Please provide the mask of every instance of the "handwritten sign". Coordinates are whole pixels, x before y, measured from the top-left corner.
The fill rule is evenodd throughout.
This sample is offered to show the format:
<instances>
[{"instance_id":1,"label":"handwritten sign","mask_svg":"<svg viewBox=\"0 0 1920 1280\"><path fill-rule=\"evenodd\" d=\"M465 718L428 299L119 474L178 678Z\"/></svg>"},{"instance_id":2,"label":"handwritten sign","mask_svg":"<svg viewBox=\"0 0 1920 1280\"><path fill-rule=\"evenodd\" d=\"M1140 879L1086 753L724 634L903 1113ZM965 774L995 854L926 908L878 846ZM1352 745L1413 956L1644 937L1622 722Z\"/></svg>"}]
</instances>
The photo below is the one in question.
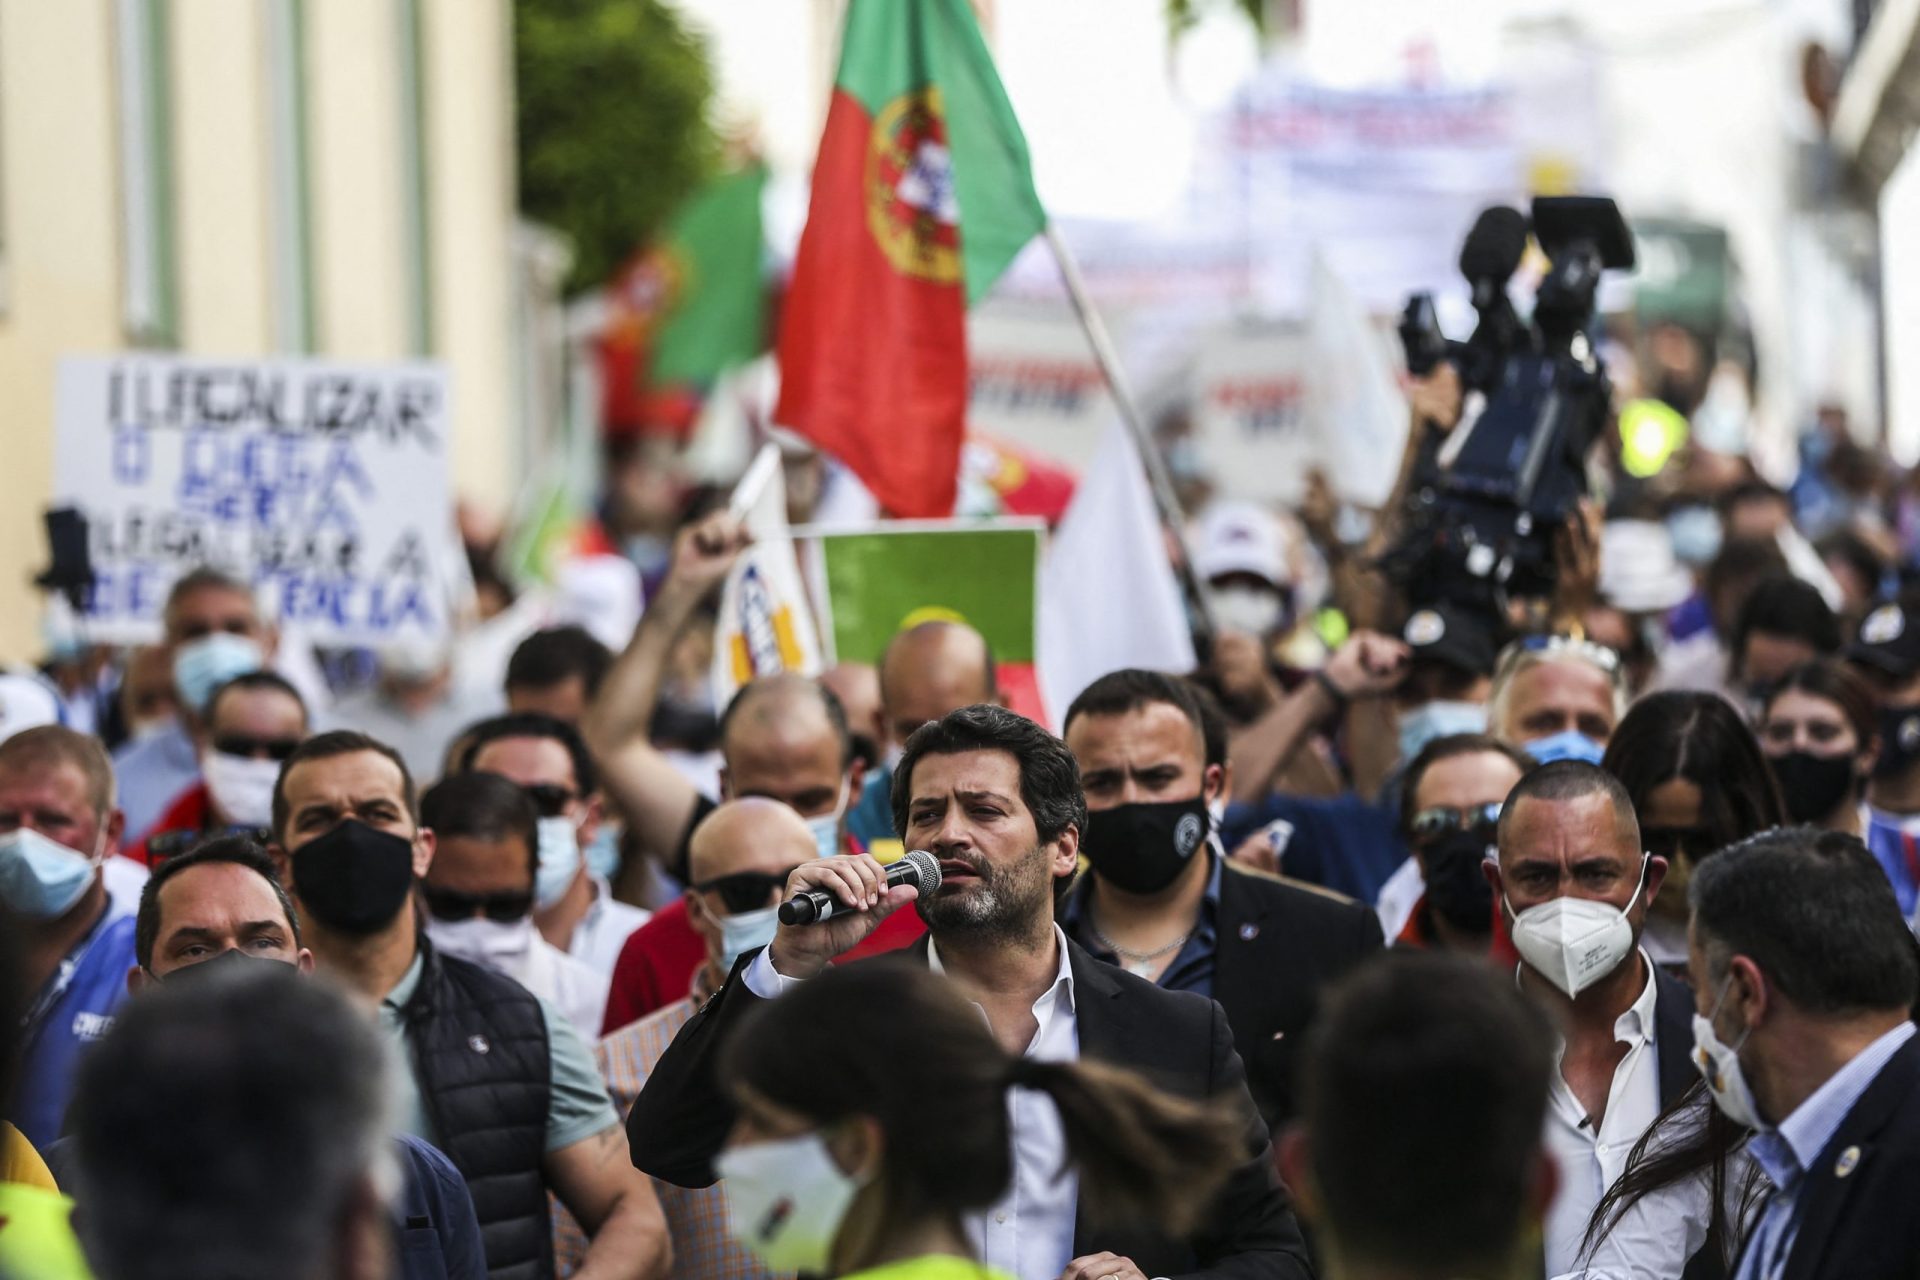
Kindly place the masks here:
<instances>
[{"instance_id":1,"label":"handwritten sign","mask_svg":"<svg viewBox=\"0 0 1920 1280\"><path fill-rule=\"evenodd\" d=\"M76 505L86 516L96 585L86 606L93 638L135 643L157 637L167 591L178 575L204 564L252 581L277 617L321 643L378 645L401 639L438 637L447 630L452 541L447 469L449 394L444 370L434 364L350 365L304 360L227 361L138 355L64 359L58 376L55 503Z\"/></svg>"}]
</instances>

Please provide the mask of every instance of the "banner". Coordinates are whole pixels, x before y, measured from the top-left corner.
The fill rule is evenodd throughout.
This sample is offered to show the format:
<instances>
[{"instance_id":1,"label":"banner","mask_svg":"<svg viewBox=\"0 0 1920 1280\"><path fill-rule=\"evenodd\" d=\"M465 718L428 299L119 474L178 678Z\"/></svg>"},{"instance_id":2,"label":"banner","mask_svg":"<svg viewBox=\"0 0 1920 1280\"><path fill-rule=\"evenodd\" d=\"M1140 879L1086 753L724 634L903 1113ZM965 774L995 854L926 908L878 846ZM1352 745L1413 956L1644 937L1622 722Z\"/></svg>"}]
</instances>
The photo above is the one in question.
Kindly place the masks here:
<instances>
[{"instance_id":1,"label":"banner","mask_svg":"<svg viewBox=\"0 0 1920 1280\"><path fill-rule=\"evenodd\" d=\"M1303 325L1245 322L1215 335L1201 346L1192 374L1193 437L1203 469L1214 482L1218 496L1295 505L1305 496L1307 471L1326 462L1309 419L1310 350Z\"/></svg>"},{"instance_id":2,"label":"banner","mask_svg":"<svg viewBox=\"0 0 1920 1280\"><path fill-rule=\"evenodd\" d=\"M786 516L786 497L777 445L765 444L736 488L730 504L734 514L744 520L754 542L739 556L724 584L715 628L712 679L715 705L724 708L736 690L757 677L787 672L813 676L824 669L819 637L804 588Z\"/></svg>"},{"instance_id":3,"label":"banner","mask_svg":"<svg viewBox=\"0 0 1920 1280\"><path fill-rule=\"evenodd\" d=\"M380 646L400 639L436 639L447 633L455 542L448 486L449 387L443 369L431 363L354 365L302 360L220 360L130 355L63 359L57 382L54 505L75 505L87 516L95 585L87 604L89 636L100 642L137 643L157 639L167 592L179 574L205 564L254 582L280 623L296 626L317 643Z\"/></svg>"}]
</instances>

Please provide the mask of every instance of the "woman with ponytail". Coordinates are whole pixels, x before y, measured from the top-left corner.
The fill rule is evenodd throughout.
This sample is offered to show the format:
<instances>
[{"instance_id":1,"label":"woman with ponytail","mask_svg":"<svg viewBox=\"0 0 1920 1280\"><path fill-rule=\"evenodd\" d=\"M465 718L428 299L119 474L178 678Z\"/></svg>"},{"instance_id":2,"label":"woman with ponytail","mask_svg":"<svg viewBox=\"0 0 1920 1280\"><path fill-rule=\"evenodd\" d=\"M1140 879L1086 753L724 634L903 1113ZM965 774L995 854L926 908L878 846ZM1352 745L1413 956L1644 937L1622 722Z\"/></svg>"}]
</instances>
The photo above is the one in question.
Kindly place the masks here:
<instances>
[{"instance_id":1,"label":"woman with ponytail","mask_svg":"<svg viewBox=\"0 0 1920 1280\"><path fill-rule=\"evenodd\" d=\"M1091 1062L1059 1062L1009 1055L983 1018L943 977L908 964L871 963L830 972L755 1010L721 1052L721 1076L738 1109L738 1119L715 1168L725 1180L734 1235L776 1270L867 1280L974 1280L1000 1274L979 1264L980 1248L961 1220L999 1202L1012 1181L1015 1156L1008 1117L1010 1092L1027 1088L1047 1096L1057 1109L1066 1160L1059 1177L1077 1179L1081 1215L1114 1224L1154 1223L1180 1234L1197 1226L1217 1191L1245 1157L1243 1121L1230 1113L1166 1096L1132 1073Z\"/></svg>"}]
</instances>

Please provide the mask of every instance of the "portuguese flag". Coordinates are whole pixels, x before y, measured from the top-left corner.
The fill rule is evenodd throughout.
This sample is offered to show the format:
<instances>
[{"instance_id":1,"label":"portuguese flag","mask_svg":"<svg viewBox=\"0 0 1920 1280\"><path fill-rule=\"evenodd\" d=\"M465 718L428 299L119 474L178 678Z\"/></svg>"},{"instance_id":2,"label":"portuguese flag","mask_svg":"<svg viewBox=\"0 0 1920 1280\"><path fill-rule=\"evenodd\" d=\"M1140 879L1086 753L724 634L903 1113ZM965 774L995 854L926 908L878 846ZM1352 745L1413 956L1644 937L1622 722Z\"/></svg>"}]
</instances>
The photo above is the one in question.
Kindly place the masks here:
<instances>
[{"instance_id":1,"label":"portuguese flag","mask_svg":"<svg viewBox=\"0 0 1920 1280\"><path fill-rule=\"evenodd\" d=\"M652 378L654 382L710 382L732 366L746 363L765 349L766 289L762 279L763 247L761 204L768 171L758 165L719 176L698 192L676 213L664 237L659 268L664 279L665 315L653 349Z\"/></svg>"},{"instance_id":2,"label":"portuguese flag","mask_svg":"<svg viewBox=\"0 0 1920 1280\"><path fill-rule=\"evenodd\" d=\"M967 408L966 307L983 295L1046 220L1032 183L1027 147L967 0L850 0L833 96L813 177L811 204L783 311L778 348L782 390L776 419L849 465L894 517L945 517L953 512Z\"/></svg>"}]
</instances>

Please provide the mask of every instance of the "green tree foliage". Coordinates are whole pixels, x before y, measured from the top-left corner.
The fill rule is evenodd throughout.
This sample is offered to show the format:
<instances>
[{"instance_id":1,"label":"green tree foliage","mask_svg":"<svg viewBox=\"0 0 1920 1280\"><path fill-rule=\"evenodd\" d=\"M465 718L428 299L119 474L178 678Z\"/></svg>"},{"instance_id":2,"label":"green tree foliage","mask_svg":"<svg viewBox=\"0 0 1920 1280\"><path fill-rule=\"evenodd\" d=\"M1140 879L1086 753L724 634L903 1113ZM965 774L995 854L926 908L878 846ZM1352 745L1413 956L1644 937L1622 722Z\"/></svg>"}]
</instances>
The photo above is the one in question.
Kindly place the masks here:
<instances>
[{"instance_id":1,"label":"green tree foliage","mask_svg":"<svg viewBox=\"0 0 1920 1280\"><path fill-rule=\"evenodd\" d=\"M576 255L569 290L601 285L710 173L719 151L709 116L714 80L704 43L663 0L514 0L519 196L522 213L569 236Z\"/></svg>"}]
</instances>

